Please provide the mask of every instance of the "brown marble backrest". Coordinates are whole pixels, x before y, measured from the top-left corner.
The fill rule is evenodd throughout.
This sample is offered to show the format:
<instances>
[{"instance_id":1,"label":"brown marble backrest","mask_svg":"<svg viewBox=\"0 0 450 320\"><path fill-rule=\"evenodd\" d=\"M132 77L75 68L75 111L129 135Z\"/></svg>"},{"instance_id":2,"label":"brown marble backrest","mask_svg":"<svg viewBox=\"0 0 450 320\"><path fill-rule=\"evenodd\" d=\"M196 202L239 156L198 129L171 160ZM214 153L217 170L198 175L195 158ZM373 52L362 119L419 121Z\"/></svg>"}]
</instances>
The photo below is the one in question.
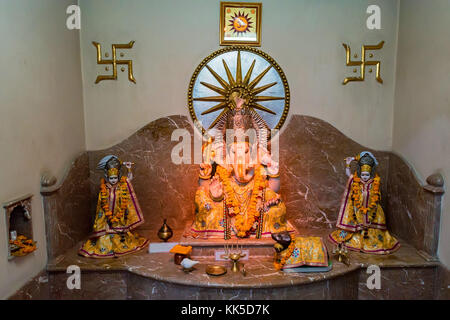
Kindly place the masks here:
<instances>
[{"instance_id":1,"label":"brown marble backrest","mask_svg":"<svg viewBox=\"0 0 450 320\"><path fill-rule=\"evenodd\" d=\"M180 141L171 141L172 132L178 128L188 129L192 133L192 126L185 116L170 116L153 121L122 142L108 149L89 152L89 159L91 192L91 213L94 215L100 181L103 176L103 172L95 169L99 160L110 154L116 155L123 161L130 161L135 163L132 170L134 176L132 183L140 205L144 215L145 221L141 228L150 229L158 229L163 223L163 219L167 218L168 225L175 229L183 229L187 221L193 217L194 207L194 198L198 177L198 169L196 165L190 164L174 165L171 160L171 154L173 147L177 145Z\"/></svg>"},{"instance_id":2,"label":"brown marble backrest","mask_svg":"<svg viewBox=\"0 0 450 320\"><path fill-rule=\"evenodd\" d=\"M75 159L75 160L68 169L64 178L61 182L54 186L41 188L41 193L43 197L43 203L45 219L48 258L50 259L62 254L82 240L91 232L93 217L90 206L91 199L90 192L88 154L85 152Z\"/></svg>"},{"instance_id":3,"label":"brown marble backrest","mask_svg":"<svg viewBox=\"0 0 450 320\"><path fill-rule=\"evenodd\" d=\"M280 137L280 163L282 184L281 193L286 204L288 212L288 217L298 228L334 228L336 223L341 201L348 178L345 173L345 158L349 156L355 156L362 151L371 151L377 159L379 163L377 171L381 177L382 204L386 204L386 190L389 161L389 153L375 151L362 146L347 137L327 122L313 117L293 115ZM352 172L356 171L356 164L352 162Z\"/></svg>"},{"instance_id":4,"label":"brown marble backrest","mask_svg":"<svg viewBox=\"0 0 450 320\"><path fill-rule=\"evenodd\" d=\"M345 172L345 157L355 155L364 150L371 151L379 161L378 172L382 180L382 205L386 212L388 227L397 235L433 256L437 252L434 243L438 238L439 226L437 226L437 234L429 231L437 219L428 220L428 227L424 222L430 213L429 198L421 195L425 192L412 171L404 161L391 153L372 150L362 146L347 137L327 122L310 116L293 115L280 136L280 162L282 187L281 194L287 206L289 220L300 229L334 229L340 204L347 179ZM100 181L104 174L95 168L99 160L106 155L115 154L124 161L135 162L133 185L146 221L140 228L157 230L162 224L163 218L167 218L170 226L175 229L183 229L188 222L192 221L194 213L194 196L197 185L198 165L190 164L174 165L171 160L172 148L180 142L171 140L172 131L177 128L186 128L192 133L191 122L184 116L170 116L153 121L122 142L108 149L88 152L74 162L88 165L88 172L83 174L87 181L75 182L80 176L70 173L59 192L59 196L51 198L46 210L59 213L48 214L47 233L60 233L59 226L72 224L71 229L63 231L74 239L80 239L81 235L88 236L86 222L93 219ZM75 185L84 187L84 197L73 197L65 193L78 192L66 187ZM62 251L72 241L59 245L52 242L49 256ZM49 241L54 242L63 236L50 235ZM80 223L74 222L72 216L75 211ZM76 203L61 203L69 199L76 199Z\"/></svg>"},{"instance_id":5,"label":"brown marble backrest","mask_svg":"<svg viewBox=\"0 0 450 320\"><path fill-rule=\"evenodd\" d=\"M425 257L436 260L438 246L442 196L444 192L443 181L433 181L433 176L438 176L442 179L441 175L433 175L427 178L427 184L422 186L411 167L399 156L395 154L391 154L388 178L388 190L387 217L390 223L390 229L400 237L406 240L417 248L425 253Z\"/></svg>"}]
</instances>

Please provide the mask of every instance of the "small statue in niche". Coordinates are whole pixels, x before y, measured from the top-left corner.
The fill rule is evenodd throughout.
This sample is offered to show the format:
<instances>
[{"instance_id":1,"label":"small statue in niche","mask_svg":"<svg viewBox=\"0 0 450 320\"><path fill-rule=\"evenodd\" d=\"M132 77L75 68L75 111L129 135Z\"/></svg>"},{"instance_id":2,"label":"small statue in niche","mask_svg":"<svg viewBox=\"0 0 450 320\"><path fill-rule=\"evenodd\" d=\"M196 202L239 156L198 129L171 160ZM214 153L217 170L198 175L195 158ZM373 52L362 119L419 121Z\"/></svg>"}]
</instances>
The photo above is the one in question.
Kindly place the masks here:
<instances>
[{"instance_id":1,"label":"small statue in niche","mask_svg":"<svg viewBox=\"0 0 450 320\"><path fill-rule=\"evenodd\" d=\"M135 252L146 247L148 243L148 240L131 231L144 222L144 218L132 186L131 181L133 177L131 170L132 163L128 162L121 162L117 156L110 155L103 158L99 163L97 168L105 172L105 178L101 178L101 183L92 235L83 245L79 251L79 254L86 257L99 258L106 258L117 257ZM127 176L121 176L121 169L123 164L126 167L128 172Z\"/></svg>"},{"instance_id":2,"label":"small statue in niche","mask_svg":"<svg viewBox=\"0 0 450 320\"><path fill-rule=\"evenodd\" d=\"M381 206L380 177L376 173L377 161L373 154L365 150L355 157L346 157L346 173L349 178L347 183L345 192L342 201L336 226L340 229L333 231L329 236L329 240L336 244L342 244L350 250L374 254L389 254L399 249L400 245L397 239L390 235L387 229L385 215ZM351 175L350 166L351 161L357 161L358 167L356 172Z\"/></svg>"},{"instance_id":3,"label":"small statue in niche","mask_svg":"<svg viewBox=\"0 0 450 320\"><path fill-rule=\"evenodd\" d=\"M318 272L332 270L328 263L328 256L326 248L321 237L295 237L293 240L288 232L280 232L272 234L272 238L277 242L274 246L276 252L274 262L274 266L276 270L282 270L288 272ZM305 267L316 267L312 269L305 269Z\"/></svg>"}]
</instances>

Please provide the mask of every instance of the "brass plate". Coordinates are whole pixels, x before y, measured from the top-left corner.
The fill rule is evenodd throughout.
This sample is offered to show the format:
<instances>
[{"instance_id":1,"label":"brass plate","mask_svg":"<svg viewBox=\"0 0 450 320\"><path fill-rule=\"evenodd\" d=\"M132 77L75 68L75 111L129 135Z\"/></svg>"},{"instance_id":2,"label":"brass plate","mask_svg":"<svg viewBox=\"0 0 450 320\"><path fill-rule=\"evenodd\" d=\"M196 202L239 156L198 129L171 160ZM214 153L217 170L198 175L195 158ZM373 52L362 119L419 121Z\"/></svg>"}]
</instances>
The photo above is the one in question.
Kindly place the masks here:
<instances>
[{"instance_id":1,"label":"brass plate","mask_svg":"<svg viewBox=\"0 0 450 320\"><path fill-rule=\"evenodd\" d=\"M213 276L219 276L224 274L228 271L227 270L224 266L214 265L208 265L206 268L206 273Z\"/></svg>"}]
</instances>

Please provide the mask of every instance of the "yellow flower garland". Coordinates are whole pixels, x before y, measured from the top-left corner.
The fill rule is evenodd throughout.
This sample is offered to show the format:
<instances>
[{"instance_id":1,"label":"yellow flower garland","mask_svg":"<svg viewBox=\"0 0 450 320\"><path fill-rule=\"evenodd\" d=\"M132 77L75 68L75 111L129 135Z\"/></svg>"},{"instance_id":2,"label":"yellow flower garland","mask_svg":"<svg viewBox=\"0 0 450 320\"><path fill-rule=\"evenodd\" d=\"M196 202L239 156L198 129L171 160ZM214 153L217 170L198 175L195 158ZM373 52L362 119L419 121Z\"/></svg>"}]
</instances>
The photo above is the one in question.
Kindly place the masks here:
<instances>
[{"instance_id":1,"label":"yellow flower garland","mask_svg":"<svg viewBox=\"0 0 450 320\"><path fill-rule=\"evenodd\" d=\"M257 202L261 192L264 188L265 184L264 177L261 173L261 166L259 165L255 167L254 184L249 204L247 210L248 213L247 220L241 215L239 203L236 199L231 184L230 179L231 172L228 170L220 166L217 167L217 172L222 183L226 197L226 205L228 209L229 216L235 216L235 226L238 232L237 237L246 237L250 231L257 217L259 217L260 213L257 209Z\"/></svg>"},{"instance_id":2,"label":"yellow flower garland","mask_svg":"<svg viewBox=\"0 0 450 320\"><path fill-rule=\"evenodd\" d=\"M19 249L11 253L11 255L16 256L23 256L36 250L36 242L22 235L19 235L16 240L9 240L9 243L17 246Z\"/></svg>"},{"instance_id":3,"label":"yellow flower garland","mask_svg":"<svg viewBox=\"0 0 450 320\"><path fill-rule=\"evenodd\" d=\"M276 270L281 270L286 263L286 262L291 256L295 248L295 241L291 241L290 245L288 247L285 255L281 258L280 262L274 261L274 266Z\"/></svg>"},{"instance_id":4,"label":"yellow flower garland","mask_svg":"<svg viewBox=\"0 0 450 320\"><path fill-rule=\"evenodd\" d=\"M108 193L104 178L101 180L100 193L101 203L101 207L107 218L110 223L118 222L124 215L127 208L129 199L129 195L126 181L126 177L122 177L120 181L119 187L120 193L119 195L120 199L120 205L117 209L115 213L111 212L109 205Z\"/></svg>"},{"instance_id":5,"label":"yellow flower garland","mask_svg":"<svg viewBox=\"0 0 450 320\"><path fill-rule=\"evenodd\" d=\"M351 188L352 192L352 196L353 204L356 207L357 211L361 210L363 214L366 214L375 208L376 208L377 204L380 199L380 176L376 175L373 182L372 189L370 192L369 206L364 208L363 203L361 187L361 180L355 171Z\"/></svg>"}]
</instances>

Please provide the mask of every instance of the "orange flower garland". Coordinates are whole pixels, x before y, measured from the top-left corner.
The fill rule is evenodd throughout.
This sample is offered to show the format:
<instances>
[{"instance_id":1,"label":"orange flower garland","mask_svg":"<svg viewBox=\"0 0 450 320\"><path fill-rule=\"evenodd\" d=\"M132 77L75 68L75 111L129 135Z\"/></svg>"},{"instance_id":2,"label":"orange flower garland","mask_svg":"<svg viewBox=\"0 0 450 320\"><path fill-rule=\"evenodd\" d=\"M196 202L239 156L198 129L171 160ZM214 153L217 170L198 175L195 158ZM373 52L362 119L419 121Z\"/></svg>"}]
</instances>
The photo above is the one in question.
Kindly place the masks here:
<instances>
[{"instance_id":1,"label":"orange flower garland","mask_svg":"<svg viewBox=\"0 0 450 320\"><path fill-rule=\"evenodd\" d=\"M109 196L107 188L104 179L101 180L100 193L101 203L101 207L110 224L117 222L123 217L127 209L129 198L129 194L127 185L126 181L126 177L122 177L118 186L119 190L119 205L115 213L111 212L109 205Z\"/></svg>"},{"instance_id":2,"label":"orange flower garland","mask_svg":"<svg viewBox=\"0 0 450 320\"><path fill-rule=\"evenodd\" d=\"M352 186L351 185L353 203L357 210L357 211L361 210L364 215L376 208L377 204L380 199L380 177L377 175L375 176L370 194L369 206L364 208L363 203L361 187L361 180L355 171L354 176Z\"/></svg>"},{"instance_id":3,"label":"orange flower garland","mask_svg":"<svg viewBox=\"0 0 450 320\"><path fill-rule=\"evenodd\" d=\"M226 197L226 205L229 211L229 216L235 216L235 226L238 232L237 237L244 237L248 235L257 217L259 217L260 213L257 207L258 198L260 198L260 192L264 189L265 185L264 177L261 172L261 166L255 166L254 184L249 204L247 210L247 219L245 219L244 215L239 214L241 211L239 203L235 197L233 189L229 178L231 173L226 169L218 165L217 171L223 186Z\"/></svg>"},{"instance_id":4,"label":"orange flower garland","mask_svg":"<svg viewBox=\"0 0 450 320\"><path fill-rule=\"evenodd\" d=\"M217 172L223 185L224 191L227 197L226 198L226 205L229 211L230 215L234 215L239 212L239 203L233 195L233 190L230 181L229 177L231 173L228 170L221 166L217 166L216 172Z\"/></svg>"},{"instance_id":5,"label":"orange flower garland","mask_svg":"<svg viewBox=\"0 0 450 320\"><path fill-rule=\"evenodd\" d=\"M281 270L286 263L286 262L291 256L295 248L295 241L291 241L290 245L288 247L285 255L281 258L280 262L278 262L275 258L274 265L275 269L277 270Z\"/></svg>"},{"instance_id":6,"label":"orange flower garland","mask_svg":"<svg viewBox=\"0 0 450 320\"><path fill-rule=\"evenodd\" d=\"M11 254L11 255L16 256L23 256L36 250L36 242L22 235L18 235L16 240L9 240L9 244L15 245L20 249L14 250Z\"/></svg>"}]
</instances>

